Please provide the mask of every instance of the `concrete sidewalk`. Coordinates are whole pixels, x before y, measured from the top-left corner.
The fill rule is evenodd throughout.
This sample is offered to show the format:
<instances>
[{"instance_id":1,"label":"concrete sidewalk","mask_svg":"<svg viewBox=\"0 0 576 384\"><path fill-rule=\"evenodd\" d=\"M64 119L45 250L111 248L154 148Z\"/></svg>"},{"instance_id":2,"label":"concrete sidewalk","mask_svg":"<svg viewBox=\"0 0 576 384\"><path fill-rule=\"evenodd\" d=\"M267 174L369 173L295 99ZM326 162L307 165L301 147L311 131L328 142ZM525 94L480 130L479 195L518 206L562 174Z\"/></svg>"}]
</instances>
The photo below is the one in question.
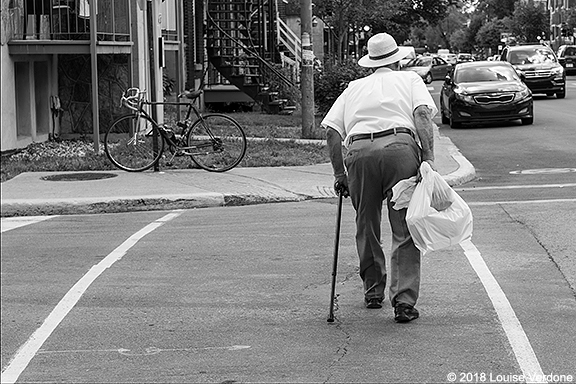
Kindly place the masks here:
<instances>
[{"instance_id":1,"label":"concrete sidewalk","mask_svg":"<svg viewBox=\"0 0 576 384\"><path fill-rule=\"evenodd\" d=\"M170 170L158 172L149 171L136 173L119 171L81 172L45 172L23 173L1 185L1 217L18 216L122 212L149 210L182 209L234 205L243 205L270 202L295 201L335 197L331 164L293 167L236 168L224 173L213 173L198 169L188 170ZM435 137L436 168L451 185L458 185L475 178L474 168L460 153L448 137L440 136L436 128Z\"/></svg>"}]
</instances>

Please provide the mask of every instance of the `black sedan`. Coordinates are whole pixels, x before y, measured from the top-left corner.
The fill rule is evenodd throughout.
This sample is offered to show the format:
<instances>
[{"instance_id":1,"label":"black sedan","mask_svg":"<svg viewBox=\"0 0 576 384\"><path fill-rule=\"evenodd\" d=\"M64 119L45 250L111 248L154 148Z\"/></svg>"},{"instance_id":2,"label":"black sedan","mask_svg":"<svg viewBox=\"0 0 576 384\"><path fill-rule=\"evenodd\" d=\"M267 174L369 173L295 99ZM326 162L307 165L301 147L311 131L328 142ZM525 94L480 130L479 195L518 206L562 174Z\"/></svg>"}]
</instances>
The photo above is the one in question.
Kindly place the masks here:
<instances>
[{"instance_id":1,"label":"black sedan","mask_svg":"<svg viewBox=\"0 0 576 384\"><path fill-rule=\"evenodd\" d=\"M506 121L520 119L523 124L533 124L533 102L532 93L512 65L506 62L482 61L459 63L446 77L441 92L440 99L442 123L449 124L453 128L459 128L464 123L484 123L498 121Z\"/></svg>"}]
</instances>

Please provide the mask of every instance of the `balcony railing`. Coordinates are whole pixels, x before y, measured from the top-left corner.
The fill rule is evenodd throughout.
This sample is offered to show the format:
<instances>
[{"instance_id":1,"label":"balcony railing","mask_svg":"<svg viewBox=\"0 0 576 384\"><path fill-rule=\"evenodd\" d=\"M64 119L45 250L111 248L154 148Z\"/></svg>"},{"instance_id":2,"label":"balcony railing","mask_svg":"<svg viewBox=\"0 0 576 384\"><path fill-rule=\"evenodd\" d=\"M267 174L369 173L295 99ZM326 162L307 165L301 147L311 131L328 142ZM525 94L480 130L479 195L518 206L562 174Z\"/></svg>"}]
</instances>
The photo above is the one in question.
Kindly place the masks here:
<instances>
[{"instance_id":1,"label":"balcony railing","mask_svg":"<svg viewBox=\"0 0 576 384\"><path fill-rule=\"evenodd\" d=\"M98 40L123 42L130 41L130 5L128 0L28 0L26 1L14 1L14 6L8 9L12 17L11 34L11 40L89 40L91 24L91 1L96 1L96 31Z\"/></svg>"}]
</instances>

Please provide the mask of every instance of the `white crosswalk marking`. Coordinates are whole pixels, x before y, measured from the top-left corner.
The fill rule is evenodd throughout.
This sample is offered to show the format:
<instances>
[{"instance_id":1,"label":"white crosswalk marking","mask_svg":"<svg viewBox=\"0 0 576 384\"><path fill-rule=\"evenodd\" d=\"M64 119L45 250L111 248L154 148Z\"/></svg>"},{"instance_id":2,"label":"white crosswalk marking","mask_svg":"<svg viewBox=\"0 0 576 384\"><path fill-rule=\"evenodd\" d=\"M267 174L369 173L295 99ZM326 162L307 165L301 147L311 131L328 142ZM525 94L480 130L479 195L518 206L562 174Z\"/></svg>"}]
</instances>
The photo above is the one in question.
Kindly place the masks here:
<instances>
[{"instance_id":1,"label":"white crosswalk marking","mask_svg":"<svg viewBox=\"0 0 576 384\"><path fill-rule=\"evenodd\" d=\"M97 278L106 270L119 260L140 240L145 236L169 221L181 215L184 212L179 210L172 212L149 224L131 236L97 264L92 267L66 294L44 321L41 325L19 349L6 368L1 374L0 382L8 384L15 383L20 375L28 365L48 338L66 316L73 309L84 293Z\"/></svg>"},{"instance_id":2,"label":"white crosswalk marking","mask_svg":"<svg viewBox=\"0 0 576 384\"><path fill-rule=\"evenodd\" d=\"M0 223L1 221L1 233L24 226L37 223L43 221L50 219L57 216L24 216L20 217L1 218Z\"/></svg>"}]
</instances>

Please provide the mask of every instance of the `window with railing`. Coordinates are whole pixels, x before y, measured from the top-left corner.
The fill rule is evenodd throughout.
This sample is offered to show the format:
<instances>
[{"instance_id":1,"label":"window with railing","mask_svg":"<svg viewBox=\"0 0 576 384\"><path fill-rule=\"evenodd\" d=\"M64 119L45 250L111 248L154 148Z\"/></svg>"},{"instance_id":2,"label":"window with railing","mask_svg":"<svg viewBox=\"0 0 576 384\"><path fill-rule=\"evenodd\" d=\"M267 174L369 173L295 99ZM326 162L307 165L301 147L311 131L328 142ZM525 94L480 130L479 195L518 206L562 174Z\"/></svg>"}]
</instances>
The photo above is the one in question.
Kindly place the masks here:
<instances>
[{"instance_id":1,"label":"window with railing","mask_svg":"<svg viewBox=\"0 0 576 384\"><path fill-rule=\"evenodd\" d=\"M95 16L90 13L95 9L97 39L109 41L130 41L130 2L126 0L24 0L22 1L15 1L10 10L13 16L12 39L19 40L86 40L90 39L91 18ZM91 7L91 2L95 2L95 7Z\"/></svg>"},{"instance_id":2,"label":"window with railing","mask_svg":"<svg viewBox=\"0 0 576 384\"><path fill-rule=\"evenodd\" d=\"M162 36L168 41L177 41L178 39L177 21L176 2L162 2L160 10L162 16L161 23Z\"/></svg>"}]
</instances>

